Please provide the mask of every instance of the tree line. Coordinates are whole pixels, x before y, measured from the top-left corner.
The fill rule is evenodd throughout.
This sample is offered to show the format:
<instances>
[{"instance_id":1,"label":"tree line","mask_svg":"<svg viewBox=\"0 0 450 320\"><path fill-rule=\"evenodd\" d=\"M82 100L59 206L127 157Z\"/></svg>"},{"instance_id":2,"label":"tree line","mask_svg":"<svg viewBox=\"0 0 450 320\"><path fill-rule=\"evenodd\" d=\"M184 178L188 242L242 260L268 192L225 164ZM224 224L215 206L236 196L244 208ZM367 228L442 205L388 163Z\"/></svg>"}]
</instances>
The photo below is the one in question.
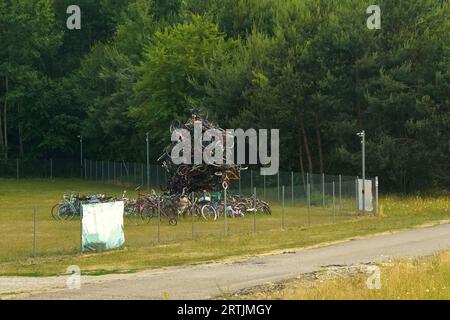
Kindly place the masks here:
<instances>
[{"instance_id":1,"label":"tree line","mask_svg":"<svg viewBox=\"0 0 450 320\"><path fill-rule=\"evenodd\" d=\"M74 158L79 156L78 134L83 136L86 157L101 160L145 161L145 134L149 131L151 157L154 162L170 139L169 126L173 119L184 120L193 107L208 109L209 118L225 128L280 128L280 169L305 172L356 175L360 172L361 148L356 132L366 130L367 175L379 175L384 190L411 192L450 185L450 8L449 0L376 1L381 10L381 30L369 30L366 25L368 1L361 0L95 0L0 0L0 158ZM81 30L70 30L66 28L67 6L77 4L81 10Z\"/></svg>"}]
</instances>

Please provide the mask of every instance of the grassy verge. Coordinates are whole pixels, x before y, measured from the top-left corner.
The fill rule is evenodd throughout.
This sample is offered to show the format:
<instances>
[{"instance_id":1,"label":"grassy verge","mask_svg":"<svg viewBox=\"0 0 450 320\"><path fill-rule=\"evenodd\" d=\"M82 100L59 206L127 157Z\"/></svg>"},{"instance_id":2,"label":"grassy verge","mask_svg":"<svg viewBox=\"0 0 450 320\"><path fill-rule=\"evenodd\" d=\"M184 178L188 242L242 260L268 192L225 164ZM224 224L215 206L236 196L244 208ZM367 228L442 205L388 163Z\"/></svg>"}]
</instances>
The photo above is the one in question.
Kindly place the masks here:
<instances>
[{"instance_id":1,"label":"grassy verge","mask_svg":"<svg viewBox=\"0 0 450 320\"><path fill-rule=\"evenodd\" d=\"M242 299L281 299L300 300L311 299L318 300L355 299L372 300L376 299L393 300L437 299L446 300L450 299L450 252L443 252L434 256L415 259L404 259L380 266L380 282L381 286L377 289L368 289L367 282L370 273L362 272L355 274L346 274L330 277L324 272L313 280L304 277L287 283L275 290L260 288L252 293L236 297Z\"/></svg>"},{"instance_id":2,"label":"grassy verge","mask_svg":"<svg viewBox=\"0 0 450 320\"><path fill-rule=\"evenodd\" d=\"M273 215L269 217L259 217L256 222L257 232L253 232L254 222L252 218L236 219L229 219L230 237L223 238L223 222L209 223L197 222L195 226L196 240L190 240L192 233L191 220L182 221L175 228L164 224L161 229L161 237L162 245L156 245L156 226L153 222L149 225L125 226L127 248L96 254L78 254L79 240L79 221L64 222L52 220L49 214L49 207L58 201L62 193L71 191L115 193L119 195L124 188L77 181L20 181L0 179L0 231L2 235L0 239L0 275L19 275L38 276L64 274L68 265L79 265L84 274L100 274L118 272L133 272L144 269L209 262L253 255L291 248L298 248L378 233L410 228L420 225L450 218L450 201L447 197L427 198L408 198L388 197L381 199L384 215L379 217L358 217L342 214L337 216L337 223L331 224L331 211L326 209L314 210L311 218L313 225L307 228L306 209L301 207L290 207L285 210L286 230L281 230L280 208L275 206ZM33 205L37 205L39 211L37 243L38 257L34 259L28 258L31 251L31 210Z\"/></svg>"}]
</instances>

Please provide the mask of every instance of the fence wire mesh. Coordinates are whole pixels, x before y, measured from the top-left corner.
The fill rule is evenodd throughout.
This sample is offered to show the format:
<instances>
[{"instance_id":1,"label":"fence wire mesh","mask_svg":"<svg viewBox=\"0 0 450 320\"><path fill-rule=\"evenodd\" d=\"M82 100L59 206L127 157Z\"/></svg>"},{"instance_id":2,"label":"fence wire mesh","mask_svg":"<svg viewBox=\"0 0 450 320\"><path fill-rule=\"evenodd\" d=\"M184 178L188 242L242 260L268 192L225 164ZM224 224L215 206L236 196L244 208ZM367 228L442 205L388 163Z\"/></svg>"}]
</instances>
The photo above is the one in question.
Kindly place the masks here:
<instances>
[{"instance_id":1,"label":"fence wire mesh","mask_svg":"<svg viewBox=\"0 0 450 320\"><path fill-rule=\"evenodd\" d=\"M119 198L124 189L128 190L127 196L131 198L136 197L135 187L140 186L142 190L159 189L165 185L167 173L159 166L120 161L83 160L83 167L78 160L8 160L0 163L0 177L9 179L0 180L7 188L8 184L20 190L20 181L39 181L43 187L33 193L33 203L12 204L3 196L4 201L0 202L0 225L3 236L0 240L0 261L8 261L32 256L34 249L37 256L46 256L75 253L80 250L80 219L57 221L51 217L51 208L61 200L62 194L58 193L62 185L69 181L75 180L79 189L72 191L84 193L94 190L100 193L113 193ZM179 217L177 226L171 226L166 218L154 216L148 223L124 218L125 243L127 247L136 248L203 238L223 239L227 236L244 236L252 233L296 228L331 223L340 223L356 217L360 213L358 206L357 176L311 174L294 172L280 172L276 175L270 176L260 175L259 170L248 170L242 171L240 180L233 181L226 193L249 197L255 196L269 201L272 211L270 215L259 213L255 214L248 212L242 217L237 218L219 216L216 221L205 220L200 216ZM48 186L48 179L59 180L60 184ZM372 195L377 195L375 183L372 183ZM33 204L37 207L36 217L33 217ZM377 202L374 197L374 211Z\"/></svg>"}]
</instances>

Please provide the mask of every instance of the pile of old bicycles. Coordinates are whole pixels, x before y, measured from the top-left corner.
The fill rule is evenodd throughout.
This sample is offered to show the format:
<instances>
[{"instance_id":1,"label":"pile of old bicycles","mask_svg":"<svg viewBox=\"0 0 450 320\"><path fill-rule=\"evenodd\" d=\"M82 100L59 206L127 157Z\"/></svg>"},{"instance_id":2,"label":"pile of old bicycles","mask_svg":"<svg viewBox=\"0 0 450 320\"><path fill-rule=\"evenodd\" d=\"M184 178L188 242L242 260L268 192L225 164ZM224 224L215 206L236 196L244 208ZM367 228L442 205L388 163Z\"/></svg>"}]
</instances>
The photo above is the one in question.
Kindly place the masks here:
<instances>
[{"instance_id":1,"label":"pile of old bicycles","mask_svg":"<svg viewBox=\"0 0 450 320\"><path fill-rule=\"evenodd\" d=\"M234 217L245 216L247 212L271 214L270 206L266 201L251 197L247 198L237 195L229 194L224 202L221 191L227 189L233 180L239 180L241 171L248 169L239 164L228 163L228 158L233 156L234 142L234 136L228 131L221 128L216 124L209 121L207 112L197 109L192 109L190 118L183 124L175 119L170 126L171 137L178 137L172 140L158 160L159 164L165 169L168 177L167 186L163 188L166 192L164 197L161 201L161 208L167 216L170 209L172 217L183 217L190 215L201 217L206 220L215 220L226 214ZM212 128L220 139L215 139L212 145L202 139L200 147L197 144L198 152L204 154L214 150L214 155L218 156L221 161L195 164L195 142L190 154L182 156L192 158L186 163L173 163L171 153L176 144L185 139L195 139L195 131L201 128L202 137ZM222 152L215 155L216 149Z\"/></svg>"},{"instance_id":2,"label":"pile of old bicycles","mask_svg":"<svg viewBox=\"0 0 450 320\"><path fill-rule=\"evenodd\" d=\"M215 140L212 150L221 150L223 161L195 164L175 164L172 160L171 151L178 141L173 141L159 158L158 162L166 171L168 177L166 186L160 186L164 193L160 195L153 191L149 193L141 192L138 186L136 199L129 199L124 192L120 198L103 195L82 196L74 194L64 195L63 201L52 208L52 216L59 220L69 220L80 215L82 204L109 201L124 201L124 216L126 220L134 224L148 223L153 217L168 219L170 225L176 225L179 219L188 216L214 221L225 215L232 217L242 217L249 213L255 213L271 214L270 203L255 197L243 197L239 195L229 193L226 197L226 201L222 196L228 188L233 180L239 180L241 171L247 169L240 164L227 164L227 160L234 147L234 138L230 133L207 119L207 113L193 109L189 120L183 124L176 120L170 125L170 133L173 134L175 130L180 129L175 134L187 135L178 137L182 140L195 136L195 128L201 127L202 135L209 129L216 129L216 133L223 138ZM203 154L210 145L206 145L202 139L200 150ZM191 160L196 158L193 149L190 155Z\"/></svg>"},{"instance_id":3,"label":"pile of old bicycles","mask_svg":"<svg viewBox=\"0 0 450 320\"><path fill-rule=\"evenodd\" d=\"M73 192L70 194L64 194L61 202L53 206L51 210L51 214L54 220L70 220L76 217L80 217L81 213L81 208L82 204L87 203L101 203L105 202L114 201L114 197L103 194L95 194L86 196L78 194Z\"/></svg>"},{"instance_id":4,"label":"pile of old bicycles","mask_svg":"<svg viewBox=\"0 0 450 320\"><path fill-rule=\"evenodd\" d=\"M210 221L215 221L226 213L228 217L243 217L249 213L258 214L256 213L271 214L270 204L263 200L252 197L243 197L235 194L231 194L227 196L226 206L221 192L216 192L210 193L205 191L187 194L186 189L180 195L167 193L158 196L154 190L150 193L141 192L137 187L138 194L136 199L127 199L125 191L122 198L125 204L124 217L129 222L135 224L149 223L152 218L168 219L170 225L176 225L179 219L183 219L188 217Z\"/></svg>"},{"instance_id":5,"label":"pile of old bicycles","mask_svg":"<svg viewBox=\"0 0 450 320\"><path fill-rule=\"evenodd\" d=\"M232 180L238 180L240 177L240 172L246 168L238 164L227 164L227 158L232 156L234 145L234 136L214 123L208 120L207 112L196 109L192 109L190 118L185 123L181 124L179 120L174 120L170 127L170 133L173 137L174 132L178 130L178 140L190 139L195 136L195 128L197 125L201 128L203 137L209 129L215 129L215 132L223 139L215 139L211 146L208 141L201 140L201 149L196 151L204 155L207 147L210 150L221 150L222 161L207 163L203 162L198 164L195 163L195 157L194 153L196 152L195 142L190 155L183 155L183 157L191 157L190 163L175 164L172 160L171 153L172 149L176 146L179 141L173 141L166 147L164 151L158 159L158 163L165 169L168 178L166 186L160 186L162 190L181 195L186 189L189 193L204 190L213 191L220 187L225 179ZM219 159L221 154L218 154Z\"/></svg>"}]
</instances>

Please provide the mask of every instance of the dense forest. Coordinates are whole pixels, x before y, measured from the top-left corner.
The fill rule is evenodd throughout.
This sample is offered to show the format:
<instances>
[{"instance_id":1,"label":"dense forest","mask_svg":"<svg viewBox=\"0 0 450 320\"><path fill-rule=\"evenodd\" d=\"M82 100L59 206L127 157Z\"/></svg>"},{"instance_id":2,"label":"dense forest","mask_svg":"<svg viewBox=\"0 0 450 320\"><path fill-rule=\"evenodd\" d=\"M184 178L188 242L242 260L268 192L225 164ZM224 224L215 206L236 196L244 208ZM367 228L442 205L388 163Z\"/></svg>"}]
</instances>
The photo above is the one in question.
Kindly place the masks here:
<instances>
[{"instance_id":1,"label":"dense forest","mask_svg":"<svg viewBox=\"0 0 450 320\"><path fill-rule=\"evenodd\" d=\"M280 169L318 173L339 173L356 175L360 173L361 147L356 131L366 130L367 175L379 175L385 189L406 192L450 186L450 6L448 0L376 0L381 9L381 29L368 30L366 9L374 1L354 0L6 0L0 0L0 155L1 159L76 158L79 154L78 134L83 136L86 157L91 159L145 161L145 133L150 131L151 155L154 162L170 138L168 127L173 118L185 119L193 107L207 108L210 118L225 128L280 128ZM81 29L68 30L66 24L69 15L66 11L70 4L77 4L81 10Z\"/></svg>"}]
</instances>

